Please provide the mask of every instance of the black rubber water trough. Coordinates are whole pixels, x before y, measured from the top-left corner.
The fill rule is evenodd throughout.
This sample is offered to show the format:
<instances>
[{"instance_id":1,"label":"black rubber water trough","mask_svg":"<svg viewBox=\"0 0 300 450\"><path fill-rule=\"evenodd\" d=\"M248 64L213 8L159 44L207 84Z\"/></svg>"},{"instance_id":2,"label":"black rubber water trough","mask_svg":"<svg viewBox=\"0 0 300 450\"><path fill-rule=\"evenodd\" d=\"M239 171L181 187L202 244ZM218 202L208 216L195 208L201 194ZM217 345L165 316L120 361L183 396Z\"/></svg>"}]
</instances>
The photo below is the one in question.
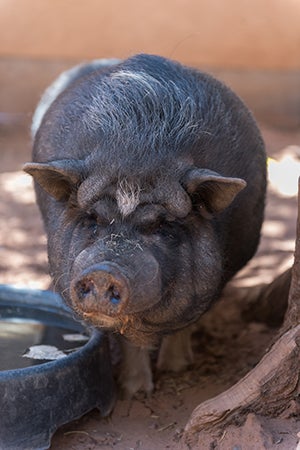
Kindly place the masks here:
<instances>
[{"instance_id":1,"label":"black rubber water trough","mask_svg":"<svg viewBox=\"0 0 300 450\"><path fill-rule=\"evenodd\" d=\"M98 408L102 416L108 415L112 409L115 399L115 390L106 338L103 334L95 330L90 332L72 318L72 314L57 295L47 291L19 289L0 284L0 450L42 450L50 447L51 437L58 427L80 417L94 408ZM58 353L58 359L50 360L50 356L44 356L32 359L30 355L41 348L55 348ZM31 349L24 358L29 346ZM47 347L40 347L41 343Z\"/></svg>"}]
</instances>

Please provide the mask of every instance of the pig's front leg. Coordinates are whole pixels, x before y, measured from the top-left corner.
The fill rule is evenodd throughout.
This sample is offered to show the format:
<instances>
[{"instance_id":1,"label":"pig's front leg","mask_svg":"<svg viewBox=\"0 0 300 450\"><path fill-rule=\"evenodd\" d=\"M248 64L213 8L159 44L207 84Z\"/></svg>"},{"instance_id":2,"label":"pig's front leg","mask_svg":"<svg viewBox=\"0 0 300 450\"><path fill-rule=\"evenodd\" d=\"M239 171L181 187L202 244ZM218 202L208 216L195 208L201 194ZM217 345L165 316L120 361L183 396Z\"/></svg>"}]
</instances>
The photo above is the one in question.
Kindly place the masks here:
<instances>
[{"instance_id":1,"label":"pig's front leg","mask_svg":"<svg viewBox=\"0 0 300 450\"><path fill-rule=\"evenodd\" d=\"M166 371L179 372L187 368L191 364L193 363L193 353L191 343L191 336L194 330L194 326L191 326L186 328L171 335L164 337L161 345L157 362L157 366L158 370L162 371Z\"/></svg>"},{"instance_id":2,"label":"pig's front leg","mask_svg":"<svg viewBox=\"0 0 300 450\"><path fill-rule=\"evenodd\" d=\"M122 357L122 362L119 381L123 398L132 398L138 391L142 391L149 395L153 390L152 371L149 350L135 346L124 339L121 339Z\"/></svg>"}]
</instances>

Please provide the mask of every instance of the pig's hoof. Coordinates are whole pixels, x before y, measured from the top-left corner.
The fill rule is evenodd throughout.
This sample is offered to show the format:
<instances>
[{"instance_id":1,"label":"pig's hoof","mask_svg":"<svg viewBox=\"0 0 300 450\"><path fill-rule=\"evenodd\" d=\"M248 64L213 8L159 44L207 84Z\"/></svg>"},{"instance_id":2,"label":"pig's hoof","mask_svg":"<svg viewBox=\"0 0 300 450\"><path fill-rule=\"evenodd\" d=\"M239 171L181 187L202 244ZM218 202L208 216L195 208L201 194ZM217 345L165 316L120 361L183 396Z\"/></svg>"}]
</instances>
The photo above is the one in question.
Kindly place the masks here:
<instances>
[{"instance_id":1,"label":"pig's hoof","mask_svg":"<svg viewBox=\"0 0 300 450\"><path fill-rule=\"evenodd\" d=\"M157 369L162 372L174 372L176 373L181 372L187 369L193 363L193 359L189 357L191 355L179 355L178 357L174 357L170 358L166 357L165 359L159 358L158 362L157 363Z\"/></svg>"},{"instance_id":2,"label":"pig's hoof","mask_svg":"<svg viewBox=\"0 0 300 450\"><path fill-rule=\"evenodd\" d=\"M121 340L123 359L119 378L119 382L122 398L132 398L139 392L143 392L150 396L153 390L152 372L149 351L144 348L138 347L125 340Z\"/></svg>"},{"instance_id":3,"label":"pig's hoof","mask_svg":"<svg viewBox=\"0 0 300 450\"><path fill-rule=\"evenodd\" d=\"M180 372L185 370L189 366L193 363L193 354L190 337L193 329L190 326L190 328L178 332L173 335L167 336L163 339L160 350L157 362L157 368L159 371L170 372Z\"/></svg>"},{"instance_id":4,"label":"pig's hoof","mask_svg":"<svg viewBox=\"0 0 300 450\"><path fill-rule=\"evenodd\" d=\"M133 376L127 376L130 374L124 375L126 374L122 373L119 380L120 388L120 398L124 400L133 398L137 393L141 392L145 394L146 396L150 396L152 392L154 387L152 379L152 373L144 373L140 372L142 373L137 373Z\"/></svg>"}]
</instances>

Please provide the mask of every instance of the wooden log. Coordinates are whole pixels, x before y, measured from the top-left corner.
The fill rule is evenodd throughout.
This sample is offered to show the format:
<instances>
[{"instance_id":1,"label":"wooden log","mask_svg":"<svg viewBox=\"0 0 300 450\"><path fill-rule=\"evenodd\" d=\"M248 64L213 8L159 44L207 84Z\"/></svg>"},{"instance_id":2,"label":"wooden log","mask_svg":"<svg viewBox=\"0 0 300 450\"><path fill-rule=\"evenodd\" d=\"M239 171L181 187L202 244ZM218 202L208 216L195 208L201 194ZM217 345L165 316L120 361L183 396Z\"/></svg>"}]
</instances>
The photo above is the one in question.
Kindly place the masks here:
<instances>
[{"instance_id":1,"label":"wooden log","mask_svg":"<svg viewBox=\"0 0 300 450\"><path fill-rule=\"evenodd\" d=\"M222 427L234 421L238 415L242 423L242 416L254 411L258 414L277 416L281 413L289 402L300 393L299 389L300 363L300 324L284 334L272 347L268 353L264 356L257 366L232 387L224 392L213 398L200 404L193 412L185 429L185 441L190 445L195 439L195 433L222 426Z\"/></svg>"}]
</instances>

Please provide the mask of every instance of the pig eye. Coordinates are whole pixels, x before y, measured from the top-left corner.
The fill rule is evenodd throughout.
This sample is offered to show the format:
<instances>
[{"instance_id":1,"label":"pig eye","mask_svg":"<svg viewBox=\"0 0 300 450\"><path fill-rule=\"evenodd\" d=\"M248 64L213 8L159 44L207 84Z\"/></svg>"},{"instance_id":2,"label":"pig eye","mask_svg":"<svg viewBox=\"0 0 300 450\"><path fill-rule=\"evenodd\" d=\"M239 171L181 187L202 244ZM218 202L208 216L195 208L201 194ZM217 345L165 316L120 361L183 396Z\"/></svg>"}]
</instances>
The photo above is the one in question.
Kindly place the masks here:
<instances>
[{"instance_id":1,"label":"pig eye","mask_svg":"<svg viewBox=\"0 0 300 450\"><path fill-rule=\"evenodd\" d=\"M86 226L90 228L93 227L96 229L98 227L102 226L106 226L110 223L109 222L106 218L100 216L100 215L93 211L86 213L83 223L84 221L84 226Z\"/></svg>"},{"instance_id":2,"label":"pig eye","mask_svg":"<svg viewBox=\"0 0 300 450\"><path fill-rule=\"evenodd\" d=\"M161 219L157 219L156 221L142 224L140 227L140 231L144 234L150 234L161 233L166 228L167 224L167 222Z\"/></svg>"},{"instance_id":3,"label":"pig eye","mask_svg":"<svg viewBox=\"0 0 300 450\"><path fill-rule=\"evenodd\" d=\"M161 234L159 235L169 234L172 230L175 224L176 224L177 218L164 209L161 205L147 205L140 209L139 214L136 215L136 225L138 229L141 233L146 235L155 234Z\"/></svg>"}]
</instances>

